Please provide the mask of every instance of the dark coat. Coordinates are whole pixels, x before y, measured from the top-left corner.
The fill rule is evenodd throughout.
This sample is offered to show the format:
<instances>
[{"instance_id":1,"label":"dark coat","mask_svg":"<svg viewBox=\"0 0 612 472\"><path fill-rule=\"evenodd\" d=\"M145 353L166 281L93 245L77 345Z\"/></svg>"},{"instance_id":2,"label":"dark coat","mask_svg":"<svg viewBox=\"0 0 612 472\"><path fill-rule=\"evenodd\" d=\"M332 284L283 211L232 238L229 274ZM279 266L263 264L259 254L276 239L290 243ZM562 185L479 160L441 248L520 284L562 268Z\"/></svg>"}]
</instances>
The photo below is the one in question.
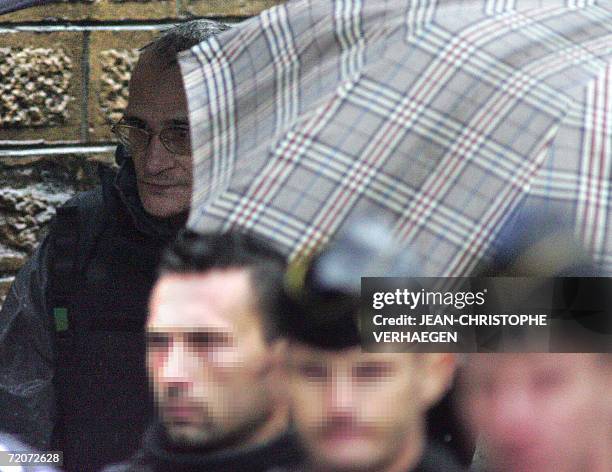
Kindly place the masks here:
<instances>
[{"instance_id":1,"label":"dark coat","mask_svg":"<svg viewBox=\"0 0 612 472\"><path fill-rule=\"evenodd\" d=\"M143 439L142 447L134 457L127 462L107 467L101 472L235 472L262 472L283 471L300 462L301 455L292 434L286 433L265 444L248 448L213 451L177 451L172 449L161 425L155 424L148 429Z\"/></svg>"},{"instance_id":2,"label":"dark coat","mask_svg":"<svg viewBox=\"0 0 612 472\"><path fill-rule=\"evenodd\" d=\"M419 463L405 472L467 472L467 469L463 468L455 459L446 448L441 446L436 443L431 442L426 445ZM316 472L316 468L305 463L296 467L282 469L277 472ZM111 471L114 472L125 472L123 471Z\"/></svg>"},{"instance_id":3,"label":"dark coat","mask_svg":"<svg viewBox=\"0 0 612 472\"><path fill-rule=\"evenodd\" d=\"M106 169L101 172L101 185L90 191L79 194L65 204L51 223L49 232L31 258L18 273L0 313L0 429L9 432L39 450L63 449L66 469L80 472L97 469L103 464L126 459L138 447L141 435L152 414L152 402L149 395L145 367L144 325L146 321L148 294L154 281L157 261L162 250L178 229L178 224L153 218L145 212L138 197L132 161L124 158L118 173Z\"/></svg>"}]
</instances>

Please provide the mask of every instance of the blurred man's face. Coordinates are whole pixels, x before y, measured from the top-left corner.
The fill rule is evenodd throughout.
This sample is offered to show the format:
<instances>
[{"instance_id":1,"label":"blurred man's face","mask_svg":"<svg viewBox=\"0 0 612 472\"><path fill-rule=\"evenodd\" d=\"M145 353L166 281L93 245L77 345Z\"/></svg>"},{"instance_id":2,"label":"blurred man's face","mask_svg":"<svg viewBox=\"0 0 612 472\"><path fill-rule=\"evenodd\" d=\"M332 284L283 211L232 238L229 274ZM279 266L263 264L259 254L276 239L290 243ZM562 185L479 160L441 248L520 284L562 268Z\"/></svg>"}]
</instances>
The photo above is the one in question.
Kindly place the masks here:
<instances>
[{"instance_id":1,"label":"blurred man's face","mask_svg":"<svg viewBox=\"0 0 612 472\"><path fill-rule=\"evenodd\" d=\"M289 350L290 397L293 417L297 431L316 470L353 471L380 470L399 461L410 465L419 460L423 437L424 414L433 399L421 380L425 370L424 364L413 354L378 354L362 353L358 347L338 352L323 351L292 343Z\"/></svg>"},{"instance_id":2,"label":"blurred man's face","mask_svg":"<svg viewBox=\"0 0 612 472\"><path fill-rule=\"evenodd\" d=\"M271 346L265 342L263 327L248 271L240 269L227 269L187 275L172 274L162 276L154 288L151 300L148 327L148 368L157 402L159 415L173 443L185 446L213 446L247 444L273 413L273 399L279 388L276 377L278 362L274 361Z\"/></svg>"},{"instance_id":3,"label":"blurred man's face","mask_svg":"<svg viewBox=\"0 0 612 472\"><path fill-rule=\"evenodd\" d=\"M189 132L187 104L178 64L168 66L153 54L145 50L134 70L129 85L129 101L124 117L125 123L157 133L163 129L172 128L165 136L170 136L175 140L189 140ZM192 177L192 164L190 151L179 153L169 151L162 143L158 133L151 139L145 150L131 152L135 168L139 195L145 210L153 216L164 218L171 217L187 211L190 205Z\"/></svg>"},{"instance_id":4,"label":"blurred man's face","mask_svg":"<svg viewBox=\"0 0 612 472\"><path fill-rule=\"evenodd\" d=\"M492 469L507 472L591 472L612 470L611 465L601 469L600 459L595 459L602 446L609 450L611 434L609 367L605 366L604 356L584 354L487 354L471 356L464 379L465 397L465 412L474 432L481 433Z\"/></svg>"}]
</instances>

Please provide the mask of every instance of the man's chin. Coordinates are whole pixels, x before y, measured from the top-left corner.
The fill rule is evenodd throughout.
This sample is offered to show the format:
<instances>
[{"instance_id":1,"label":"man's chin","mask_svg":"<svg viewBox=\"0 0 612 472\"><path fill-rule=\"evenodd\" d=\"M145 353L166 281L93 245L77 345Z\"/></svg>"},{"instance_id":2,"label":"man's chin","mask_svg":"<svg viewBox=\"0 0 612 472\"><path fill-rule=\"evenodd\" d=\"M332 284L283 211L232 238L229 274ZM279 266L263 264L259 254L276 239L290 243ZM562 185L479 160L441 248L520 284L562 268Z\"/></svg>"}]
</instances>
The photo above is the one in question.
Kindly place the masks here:
<instances>
[{"instance_id":1,"label":"man's chin","mask_svg":"<svg viewBox=\"0 0 612 472\"><path fill-rule=\"evenodd\" d=\"M492 460L496 464L503 464L498 470L505 472L554 472L560 470L560 464L555 464L554 457L547 457L535 450L533 454L519 453L507 454Z\"/></svg>"},{"instance_id":2,"label":"man's chin","mask_svg":"<svg viewBox=\"0 0 612 472\"><path fill-rule=\"evenodd\" d=\"M210 434L202 430L201 428L194 425L171 423L165 425L166 433L172 445L181 448L200 448L207 445L211 440Z\"/></svg>"},{"instance_id":3,"label":"man's chin","mask_svg":"<svg viewBox=\"0 0 612 472\"><path fill-rule=\"evenodd\" d=\"M343 471L364 471L377 470L385 461L380 456L380 449L371 447L371 443L364 441L331 441L319 446L318 451L314 451L313 466L326 470Z\"/></svg>"},{"instance_id":4,"label":"man's chin","mask_svg":"<svg viewBox=\"0 0 612 472\"><path fill-rule=\"evenodd\" d=\"M184 223L189 210L189 205L181 205L177 204L177 200L164 197L148 196L141 199L143 207L148 214L155 218L162 219L175 219L180 220Z\"/></svg>"},{"instance_id":5,"label":"man's chin","mask_svg":"<svg viewBox=\"0 0 612 472\"><path fill-rule=\"evenodd\" d=\"M311 460L311 470L316 471L352 472L373 472L382 470L384 466L379 462L373 461L369 458L365 459L354 458L330 457L323 457Z\"/></svg>"}]
</instances>

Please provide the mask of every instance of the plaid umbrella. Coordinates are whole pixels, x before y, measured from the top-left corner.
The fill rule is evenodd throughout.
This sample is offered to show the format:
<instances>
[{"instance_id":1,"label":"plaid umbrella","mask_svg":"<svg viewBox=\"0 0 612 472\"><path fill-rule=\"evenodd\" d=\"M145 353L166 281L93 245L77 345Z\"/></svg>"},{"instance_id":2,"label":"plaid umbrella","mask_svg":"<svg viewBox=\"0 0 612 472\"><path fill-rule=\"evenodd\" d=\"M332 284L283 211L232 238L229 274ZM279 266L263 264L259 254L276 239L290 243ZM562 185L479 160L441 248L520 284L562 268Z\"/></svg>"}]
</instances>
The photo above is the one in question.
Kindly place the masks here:
<instances>
[{"instance_id":1,"label":"plaid umbrella","mask_svg":"<svg viewBox=\"0 0 612 472\"><path fill-rule=\"evenodd\" d=\"M275 7L182 54L180 60L188 97L194 160L194 191L189 225L198 230L225 230L236 227L273 239L293 255L310 251L329 240L354 215L375 215L391 224L393 236L412 251L425 276L457 276L469 274L480 261L489 257L497 234L513 215L534 205L564 217L560 224L574 232L604 273L612 275L611 188L612 140L612 1L440 0L298 0Z\"/></svg>"}]
</instances>

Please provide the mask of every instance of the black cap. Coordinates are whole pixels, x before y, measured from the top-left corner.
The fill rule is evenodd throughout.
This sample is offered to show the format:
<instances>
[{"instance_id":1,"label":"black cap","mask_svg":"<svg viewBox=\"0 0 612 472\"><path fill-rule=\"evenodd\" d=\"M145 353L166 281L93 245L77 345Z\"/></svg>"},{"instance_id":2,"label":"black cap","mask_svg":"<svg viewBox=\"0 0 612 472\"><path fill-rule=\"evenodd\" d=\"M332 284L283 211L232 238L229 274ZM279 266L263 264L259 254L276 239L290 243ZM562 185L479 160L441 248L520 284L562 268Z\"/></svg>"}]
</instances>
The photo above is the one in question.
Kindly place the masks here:
<instances>
[{"instance_id":1,"label":"black cap","mask_svg":"<svg viewBox=\"0 0 612 472\"><path fill-rule=\"evenodd\" d=\"M361 276L409 276L416 272L408 252L395 243L388 228L379 222L363 218L355 221L326 248L312 258L299 258L291 264L285 278L284 293L284 302L279 314L279 329L288 339L327 350L340 350L360 345L359 323L358 319L360 303Z\"/></svg>"}]
</instances>

